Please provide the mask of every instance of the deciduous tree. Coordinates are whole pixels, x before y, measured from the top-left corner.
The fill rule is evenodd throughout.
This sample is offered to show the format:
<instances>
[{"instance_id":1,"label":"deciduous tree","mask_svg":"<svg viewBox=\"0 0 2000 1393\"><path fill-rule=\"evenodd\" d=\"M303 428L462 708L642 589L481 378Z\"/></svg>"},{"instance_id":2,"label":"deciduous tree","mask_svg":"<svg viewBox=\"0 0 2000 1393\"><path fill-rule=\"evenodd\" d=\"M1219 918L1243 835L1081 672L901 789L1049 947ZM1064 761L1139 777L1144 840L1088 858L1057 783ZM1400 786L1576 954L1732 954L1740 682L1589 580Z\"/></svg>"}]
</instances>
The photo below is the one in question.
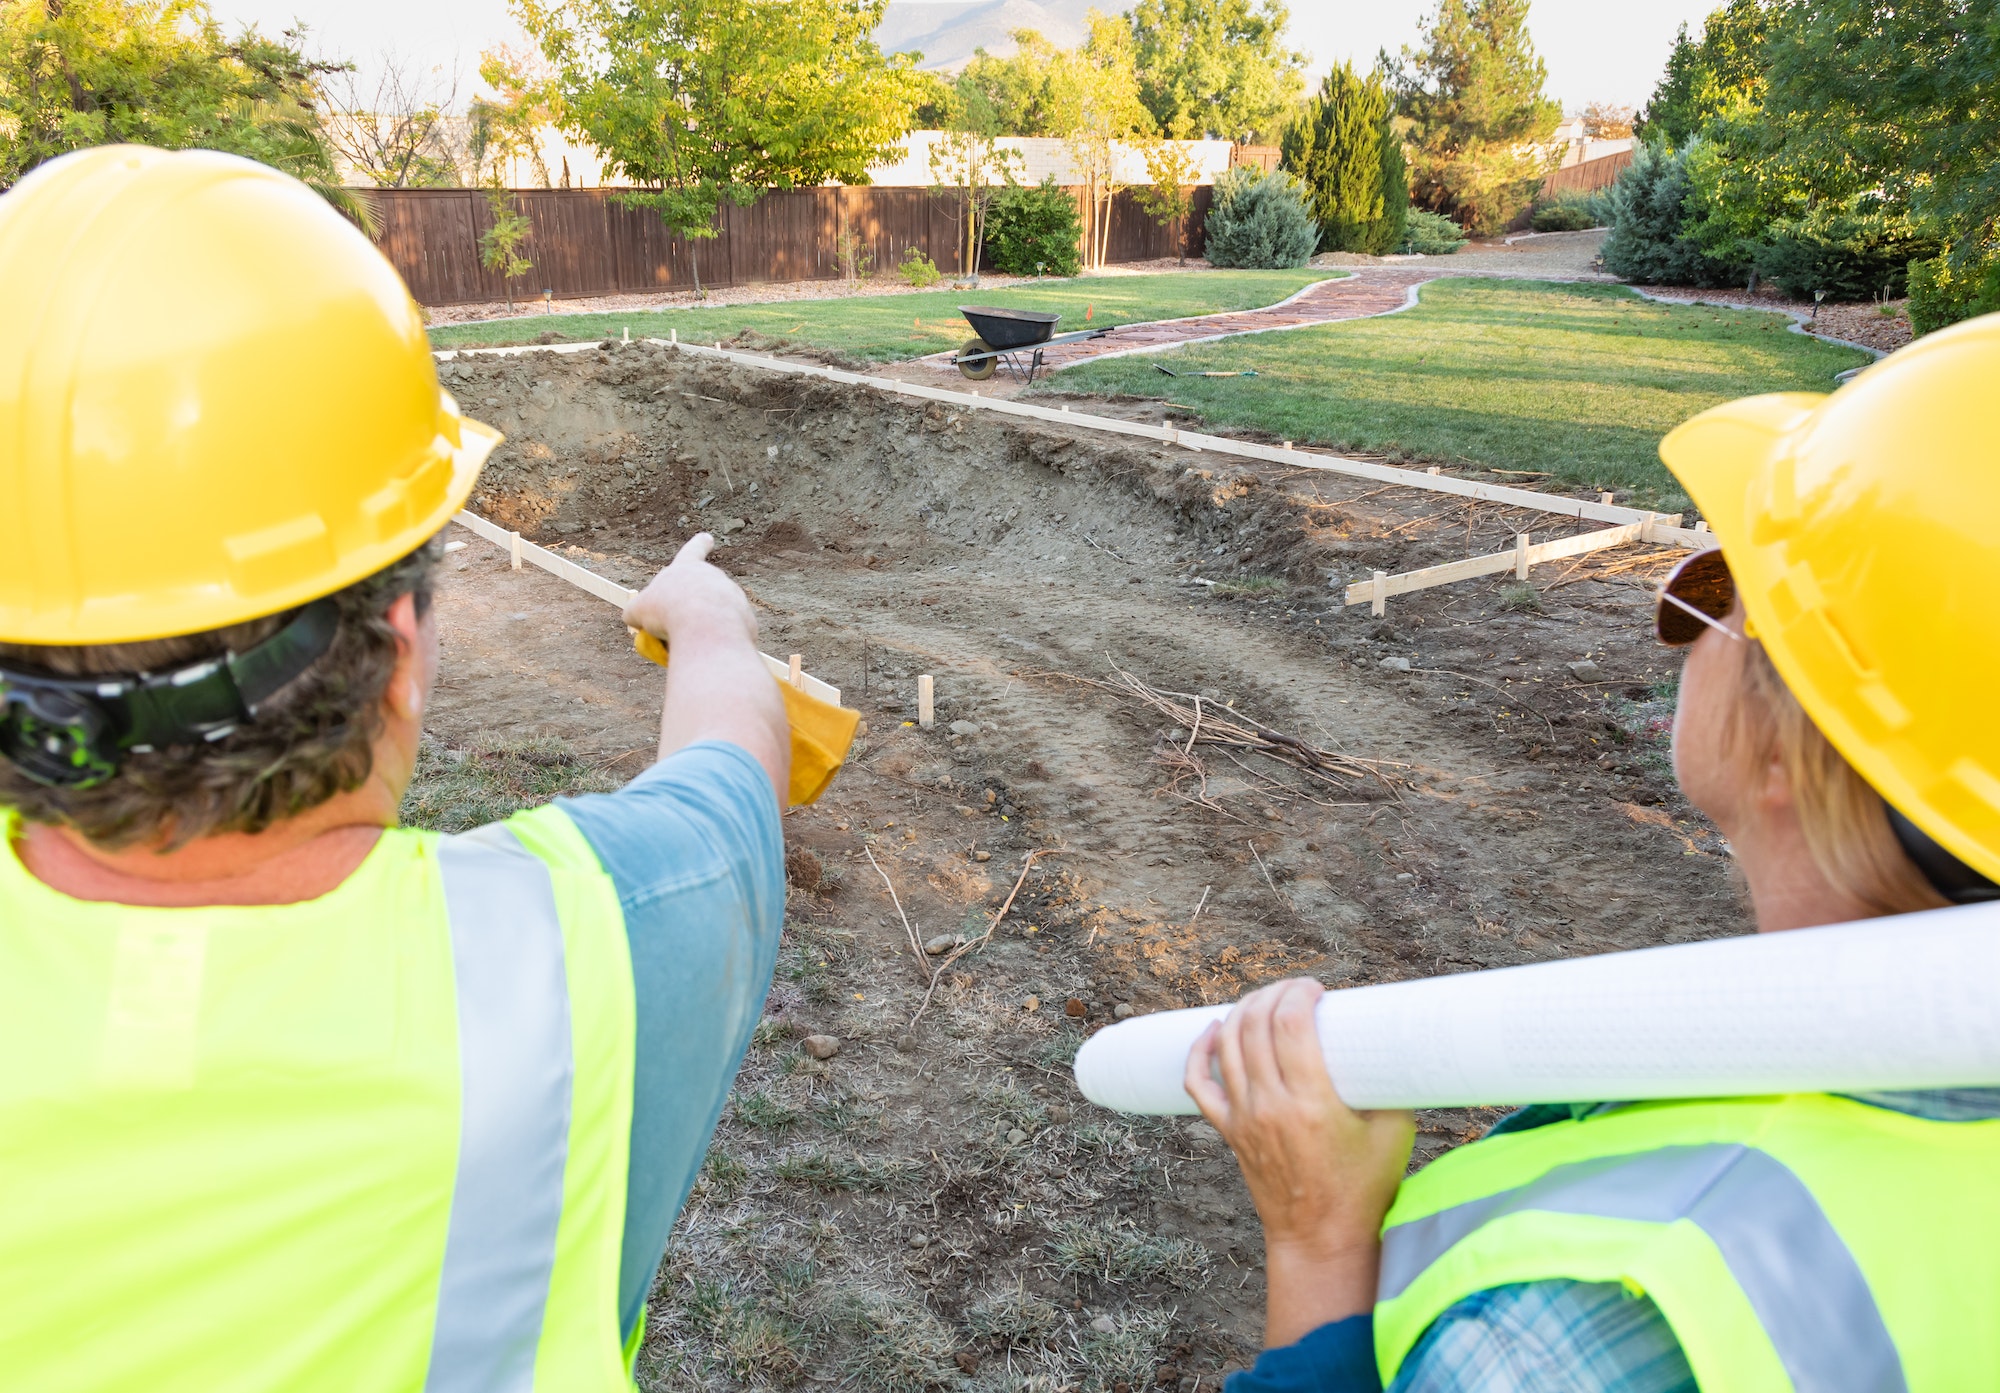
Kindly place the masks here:
<instances>
[{"instance_id":1,"label":"deciduous tree","mask_svg":"<svg viewBox=\"0 0 2000 1393\"><path fill-rule=\"evenodd\" d=\"M1139 77L1139 95L1161 132L1173 138L1206 137L1244 142L1272 131L1301 96L1306 55L1284 45L1289 12L1281 0L1139 0L1129 14Z\"/></svg>"},{"instance_id":2,"label":"deciduous tree","mask_svg":"<svg viewBox=\"0 0 2000 1393\"><path fill-rule=\"evenodd\" d=\"M128 140L169 149L210 148L260 160L303 180L336 205L372 228L372 213L365 201L339 187L332 151L319 122L320 82L346 66L306 58L303 29L287 30L280 39L265 38L253 25L229 39L202 0L0 0L0 190L46 159L85 147Z\"/></svg>"},{"instance_id":3,"label":"deciduous tree","mask_svg":"<svg viewBox=\"0 0 2000 1393\"><path fill-rule=\"evenodd\" d=\"M478 74L494 95L474 98L468 112L468 157L478 178L491 183L503 183L502 170L513 159L526 158L543 188L551 187L553 182L542 154L540 133L544 127L562 124L561 100L554 74L539 54L519 53L504 44L482 53Z\"/></svg>"},{"instance_id":4,"label":"deciduous tree","mask_svg":"<svg viewBox=\"0 0 2000 1393\"><path fill-rule=\"evenodd\" d=\"M1399 58L1382 57L1409 152L1412 196L1418 205L1451 217L1476 234L1496 231L1529 202L1556 155L1544 145L1561 119L1561 107L1542 93L1547 73L1527 31L1528 0L1439 0L1438 9L1423 23L1417 48L1404 47Z\"/></svg>"},{"instance_id":5,"label":"deciduous tree","mask_svg":"<svg viewBox=\"0 0 2000 1393\"><path fill-rule=\"evenodd\" d=\"M963 77L935 106L944 136L931 149L929 160L933 195L950 199L958 227L959 272L977 277L988 209L997 189L1014 187L1021 167L1018 152L997 143L1001 125L985 92Z\"/></svg>"},{"instance_id":6,"label":"deciduous tree","mask_svg":"<svg viewBox=\"0 0 2000 1393\"><path fill-rule=\"evenodd\" d=\"M324 85L328 100L325 126L328 143L355 173L378 187L454 187L462 181L450 126L457 85L439 69L424 71L394 52L381 53L371 86L352 68L330 75Z\"/></svg>"},{"instance_id":7,"label":"deciduous tree","mask_svg":"<svg viewBox=\"0 0 2000 1393\"><path fill-rule=\"evenodd\" d=\"M1680 28L1664 74L1635 125L1641 136L1664 141L1669 148L1679 147L1701 132L1710 119L1733 108L1755 107L1762 101L1767 67L1764 49L1769 30L1771 6L1768 0L1732 0L1707 16L1699 39L1691 38L1685 23Z\"/></svg>"},{"instance_id":8,"label":"deciduous tree","mask_svg":"<svg viewBox=\"0 0 2000 1393\"><path fill-rule=\"evenodd\" d=\"M1202 170L1191 143L1169 139L1155 139L1142 146L1149 183L1134 189L1133 199L1144 212L1162 226L1170 225L1174 228L1177 264L1185 264L1186 235L1185 220L1192 207L1194 184Z\"/></svg>"},{"instance_id":9,"label":"deciduous tree","mask_svg":"<svg viewBox=\"0 0 2000 1393\"><path fill-rule=\"evenodd\" d=\"M642 189L619 197L628 204L653 208L691 244L716 235L715 217L724 198L747 207L769 189L867 181L869 165L895 157L916 103L928 94L907 54L885 59L872 38L887 0L512 0L515 13L554 69L565 126L591 142Z\"/></svg>"}]
</instances>

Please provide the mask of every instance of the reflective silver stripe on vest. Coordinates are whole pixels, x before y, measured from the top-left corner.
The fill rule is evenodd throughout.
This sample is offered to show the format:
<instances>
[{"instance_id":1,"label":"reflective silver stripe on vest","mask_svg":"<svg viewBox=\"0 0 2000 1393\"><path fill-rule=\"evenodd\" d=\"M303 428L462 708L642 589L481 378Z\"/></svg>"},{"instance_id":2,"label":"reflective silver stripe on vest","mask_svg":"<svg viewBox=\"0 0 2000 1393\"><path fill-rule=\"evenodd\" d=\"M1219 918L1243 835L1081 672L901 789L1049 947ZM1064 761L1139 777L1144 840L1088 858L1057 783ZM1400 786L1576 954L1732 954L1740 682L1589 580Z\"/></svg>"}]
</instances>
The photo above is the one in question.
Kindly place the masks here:
<instances>
[{"instance_id":1,"label":"reflective silver stripe on vest","mask_svg":"<svg viewBox=\"0 0 2000 1393\"><path fill-rule=\"evenodd\" d=\"M561 1217L573 1074L571 1028L561 928L549 870L498 825L439 841L438 853L447 904L456 982L462 1092L461 1138L425 1393L527 1393L531 1390Z\"/></svg>"},{"instance_id":2,"label":"reflective silver stripe on vest","mask_svg":"<svg viewBox=\"0 0 2000 1393\"><path fill-rule=\"evenodd\" d=\"M1385 1232L1378 1299L1385 1302L1399 1296L1438 1258L1481 1227L1505 1215L1526 1211L1573 1214L1665 1224L1687 1218L1713 1241L1762 1324L1797 1393L1907 1393L1899 1355L1858 1265L1805 1184L1770 1154L1738 1143L1670 1147L1558 1166L1528 1185L1452 1207Z\"/></svg>"}]
</instances>

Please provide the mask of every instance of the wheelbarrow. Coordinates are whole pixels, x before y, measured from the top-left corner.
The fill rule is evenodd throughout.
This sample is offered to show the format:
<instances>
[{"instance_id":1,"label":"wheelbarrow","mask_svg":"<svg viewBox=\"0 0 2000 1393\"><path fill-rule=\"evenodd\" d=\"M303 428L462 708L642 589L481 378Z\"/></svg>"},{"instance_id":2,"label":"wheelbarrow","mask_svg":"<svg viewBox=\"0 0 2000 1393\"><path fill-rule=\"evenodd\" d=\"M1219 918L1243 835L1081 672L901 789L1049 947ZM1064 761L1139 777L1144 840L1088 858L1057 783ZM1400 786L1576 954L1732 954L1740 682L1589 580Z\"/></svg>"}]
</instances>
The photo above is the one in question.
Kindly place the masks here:
<instances>
[{"instance_id":1,"label":"wheelbarrow","mask_svg":"<svg viewBox=\"0 0 2000 1393\"><path fill-rule=\"evenodd\" d=\"M1013 377L1030 384L1044 367L1044 348L1058 344L1093 339L1111 332L1110 328L1086 330L1051 337L1061 314L996 307L961 306L960 311L978 336L965 343L952 358L964 378L981 382L992 377L1003 362Z\"/></svg>"}]
</instances>

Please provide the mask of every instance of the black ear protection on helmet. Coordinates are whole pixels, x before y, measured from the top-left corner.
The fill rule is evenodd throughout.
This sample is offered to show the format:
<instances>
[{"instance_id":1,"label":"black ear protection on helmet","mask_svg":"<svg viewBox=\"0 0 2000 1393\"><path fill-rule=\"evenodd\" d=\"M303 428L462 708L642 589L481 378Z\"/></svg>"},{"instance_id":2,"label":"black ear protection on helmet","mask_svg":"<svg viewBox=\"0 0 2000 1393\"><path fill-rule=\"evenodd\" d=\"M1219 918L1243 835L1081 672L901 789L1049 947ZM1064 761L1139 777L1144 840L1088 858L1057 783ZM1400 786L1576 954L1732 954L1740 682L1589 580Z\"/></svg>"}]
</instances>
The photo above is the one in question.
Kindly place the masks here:
<instances>
[{"instance_id":1,"label":"black ear protection on helmet","mask_svg":"<svg viewBox=\"0 0 2000 1393\"><path fill-rule=\"evenodd\" d=\"M2000 900L2000 887L1939 844L1899 810L1885 804L1891 827L1901 847L1940 895L1956 905Z\"/></svg>"},{"instance_id":2,"label":"black ear protection on helmet","mask_svg":"<svg viewBox=\"0 0 2000 1393\"><path fill-rule=\"evenodd\" d=\"M87 789L113 778L128 753L221 740L256 717L258 707L308 668L330 648L338 629L338 604L325 597L304 607L279 631L249 649L163 673L77 678L0 667L0 754L33 781L52 787Z\"/></svg>"}]
</instances>

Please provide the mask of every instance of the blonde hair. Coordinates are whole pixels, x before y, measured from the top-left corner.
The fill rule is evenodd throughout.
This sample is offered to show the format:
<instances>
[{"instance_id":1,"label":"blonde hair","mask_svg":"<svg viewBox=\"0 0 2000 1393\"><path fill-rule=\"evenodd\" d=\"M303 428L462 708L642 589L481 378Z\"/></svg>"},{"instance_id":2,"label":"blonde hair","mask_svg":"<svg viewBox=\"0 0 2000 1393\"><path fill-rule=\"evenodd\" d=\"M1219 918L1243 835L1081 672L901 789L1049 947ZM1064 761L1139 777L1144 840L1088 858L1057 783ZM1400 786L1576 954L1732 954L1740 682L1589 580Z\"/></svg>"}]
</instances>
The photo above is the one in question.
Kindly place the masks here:
<instances>
[{"instance_id":1,"label":"blonde hair","mask_svg":"<svg viewBox=\"0 0 2000 1393\"><path fill-rule=\"evenodd\" d=\"M1867 907L1872 915L1892 915L1948 905L1902 848L1889 822L1886 803L1820 732L1775 669L1760 642L1747 642L1740 693L1731 742L1737 755L1760 769L1776 758L1788 779L1803 837L1818 869L1831 885Z\"/></svg>"}]
</instances>

